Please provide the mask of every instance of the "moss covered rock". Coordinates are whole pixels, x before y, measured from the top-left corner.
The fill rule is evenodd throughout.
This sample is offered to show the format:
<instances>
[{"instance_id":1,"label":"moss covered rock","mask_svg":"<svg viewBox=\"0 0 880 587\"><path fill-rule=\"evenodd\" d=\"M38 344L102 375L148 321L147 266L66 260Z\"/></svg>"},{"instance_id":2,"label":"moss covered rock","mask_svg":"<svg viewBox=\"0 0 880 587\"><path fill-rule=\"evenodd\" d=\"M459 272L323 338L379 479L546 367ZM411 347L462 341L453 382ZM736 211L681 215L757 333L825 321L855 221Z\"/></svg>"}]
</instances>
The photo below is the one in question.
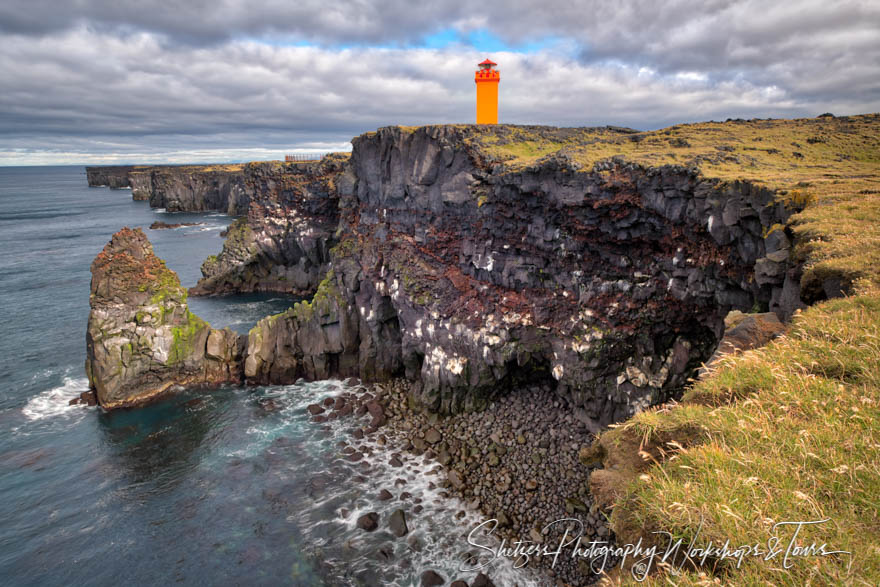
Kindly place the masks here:
<instances>
[{"instance_id":1,"label":"moss covered rock","mask_svg":"<svg viewBox=\"0 0 880 587\"><path fill-rule=\"evenodd\" d=\"M215 330L188 309L186 289L181 286L177 275L156 256L148 239L140 229L124 228L117 232L93 262L87 341L86 371L99 403L107 409L139 404L177 385L215 384L241 381L241 356L243 341L231 330Z\"/></svg>"}]
</instances>

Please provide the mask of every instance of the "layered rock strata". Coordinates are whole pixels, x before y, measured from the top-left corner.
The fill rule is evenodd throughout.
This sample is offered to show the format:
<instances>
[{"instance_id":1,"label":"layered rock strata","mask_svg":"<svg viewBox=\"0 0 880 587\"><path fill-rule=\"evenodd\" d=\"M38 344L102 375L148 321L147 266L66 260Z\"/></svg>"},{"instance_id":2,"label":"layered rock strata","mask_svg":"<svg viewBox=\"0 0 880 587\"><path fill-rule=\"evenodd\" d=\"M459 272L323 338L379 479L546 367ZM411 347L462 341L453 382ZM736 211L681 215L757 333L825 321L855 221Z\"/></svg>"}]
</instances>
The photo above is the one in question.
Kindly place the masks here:
<instances>
[{"instance_id":1,"label":"layered rock strata","mask_svg":"<svg viewBox=\"0 0 880 587\"><path fill-rule=\"evenodd\" d=\"M781 312L786 299L789 245L782 227L793 210L775 198L774 192L748 183L708 180L691 169L675 166L647 168L612 158L585 170L561 152L525 167L511 168L489 157L473 140L505 129L438 126L413 130L391 127L356 138L350 166L337 181L340 210L339 243L332 251L333 274L328 277L321 312L296 310L262 321L249 335L246 376L260 382L285 382L296 376L358 375L368 381L403 370L414 385L414 401L434 411L451 412L478 407L492 394L524 381L552 382L556 391L579 407L584 421L597 428L671 396L711 353L722 333L726 311L764 305Z\"/></svg>"},{"instance_id":2,"label":"layered rock strata","mask_svg":"<svg viewBox=\"0 0 880 587\"><path fill-rule=\"evenodd\" d=\"M190 386L241 382L243 340L231 330L216 330L187 309L187 292L180 284L178 277L154 253L151 245L141 229L124 228L115 234L92 264L90 307L86 339L87 349L86 371L90 387L96 391L98 403L106 408L133 406L148 400L177 385Z\"/></svg>"}]
</instances>

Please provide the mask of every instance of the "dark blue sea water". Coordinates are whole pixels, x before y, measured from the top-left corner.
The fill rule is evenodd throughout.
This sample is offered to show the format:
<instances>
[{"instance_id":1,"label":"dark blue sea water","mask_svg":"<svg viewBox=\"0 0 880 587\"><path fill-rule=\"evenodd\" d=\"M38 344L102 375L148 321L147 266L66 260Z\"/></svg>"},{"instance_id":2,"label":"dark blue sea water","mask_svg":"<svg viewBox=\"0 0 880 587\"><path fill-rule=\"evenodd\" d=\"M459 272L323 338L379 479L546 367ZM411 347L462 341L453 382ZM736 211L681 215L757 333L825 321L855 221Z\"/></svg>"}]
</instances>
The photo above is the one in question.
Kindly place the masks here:
<instances>
[{"instance_id":1,"label":"dark blue sea water","mask_svg":"<svg viewBox=\"0 0 880 587\"><path fill-rule=\"evenodd\" d=\"M339 445L355 423L337 421L324 428L308 422L307 404L347 390L339 381L182 393L140 409L111 412L66 404L88 385L83 372L91 261L118 228L142 226L159 254L188 287L197 282L201 260L221 249L219 233L232 219L221 214L167 214L131 200L130 191L88 187L82 167L0 168L0 525L0 585L410 585L429 567L451 578L474 576L455 572L468 545L461 536L480 521L471 513L463 521L453 518L462 505L442 498L428 486L430 462L392 470L378 445L365 482L353 480L365 468L339 459ZM375 495L403 476L409 492L423 499L424 515L410 521L411 534L423 545L418 551L381 529L368 535L354 526L357 515L376 510L385 518L393 503L376 502ZM230 326L244 333L262 316L283 310L294 301L275 294L226 298L191 298L190 308L216 327ZM149 231L148 226L157 218L169 222L202 222L201 226ZM500 585L527 580L506 567L494 569Z\"/></svg>"}]
</instances>

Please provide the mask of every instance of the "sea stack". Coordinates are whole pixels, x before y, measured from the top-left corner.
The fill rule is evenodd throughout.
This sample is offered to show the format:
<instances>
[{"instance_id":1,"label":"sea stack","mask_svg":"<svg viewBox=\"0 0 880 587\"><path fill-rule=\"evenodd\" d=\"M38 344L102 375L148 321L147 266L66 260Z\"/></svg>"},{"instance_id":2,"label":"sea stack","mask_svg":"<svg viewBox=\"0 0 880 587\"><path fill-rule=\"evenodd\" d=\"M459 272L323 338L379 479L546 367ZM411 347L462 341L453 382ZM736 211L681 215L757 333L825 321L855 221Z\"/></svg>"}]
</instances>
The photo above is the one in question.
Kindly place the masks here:
<instances>
[{"instance_id":1,"label":"sea stack","mask_svg":"<svg viewBox=\"0 0 880 587\"><path fill-rule=\"evenodd\" d=\"M98 403L108 409L140 404L177 385L207 385L241 382L241 357L243 340L231 330L215 330L188 309L186 289L181 286L178 276L155 255L150 242L141 230L126 227L116 233L91 265L90 311L87 330L87 352L86 367L90 388L96 391Z\"/></svg>"}]
</instances>

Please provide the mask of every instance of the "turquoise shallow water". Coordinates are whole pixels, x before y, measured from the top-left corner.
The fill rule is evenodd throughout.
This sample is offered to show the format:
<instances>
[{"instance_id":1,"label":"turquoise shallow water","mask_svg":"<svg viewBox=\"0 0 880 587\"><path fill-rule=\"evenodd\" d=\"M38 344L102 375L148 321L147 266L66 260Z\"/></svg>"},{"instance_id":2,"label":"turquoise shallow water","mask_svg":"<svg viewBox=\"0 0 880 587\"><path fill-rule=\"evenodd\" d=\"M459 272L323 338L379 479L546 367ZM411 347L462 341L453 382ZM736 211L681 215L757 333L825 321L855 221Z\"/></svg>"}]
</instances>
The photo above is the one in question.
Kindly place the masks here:
<instances>
[{"instance_id":1,"label":"turquoise shallow water","mask_svg":"<svg viewBox=\"0 0 880 587\"><path fill-rule=\"evenodd\" d=\"M189 287L197 281L201 260L221 249L220 231L233 219L219 214L167 214L131 200L129 191L87 187L82 167L0 168L0 423L0 576L4 585L353 585L413 585L422 571L431 567L449 578L471 578L475 573L458 573L460 556L468 547L462 536L480 520L472 513L460 521L453 516L462 506L428 486L434 464L411 460L404 469L389 469L386 455L378 446L367 464L343 461L337 451L355 422L335 422L323 428L308 422L307 404L349 390L339 381L181 393L138 410L108 412L66 404L87 385L83 370L91 261L118 228L143 226L158 253ZM295 301L279 294L191 299L190 308L214 326L246 331L262 316L283 310ZM405 489L424 502L425 514L410 521L410 530L423 546L416 551L383 529L368 535L354 527L358 514L374 510L385 516L400 504L377 502L375 495L401 477L407 484ZM499 584L528 583L528 577L506 566L491 569ZM201 226L156 231L146 228L156 219L172 222L202 222Z\"/></svg>"}]
</instances>

